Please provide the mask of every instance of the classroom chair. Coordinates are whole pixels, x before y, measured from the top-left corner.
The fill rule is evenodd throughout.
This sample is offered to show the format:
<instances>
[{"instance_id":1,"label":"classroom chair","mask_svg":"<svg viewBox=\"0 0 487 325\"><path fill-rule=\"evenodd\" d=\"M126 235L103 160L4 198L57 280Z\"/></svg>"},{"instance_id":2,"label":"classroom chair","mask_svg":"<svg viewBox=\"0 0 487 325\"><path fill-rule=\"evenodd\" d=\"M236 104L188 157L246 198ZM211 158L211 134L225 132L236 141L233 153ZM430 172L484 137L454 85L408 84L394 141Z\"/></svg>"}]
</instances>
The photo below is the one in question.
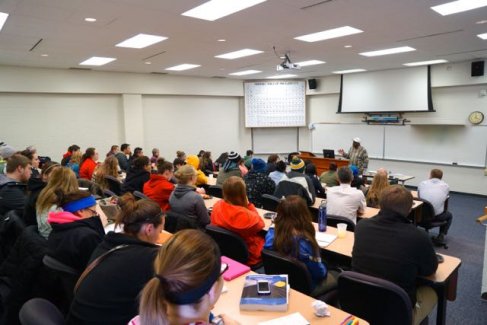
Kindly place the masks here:
<instances>
[{"instance_id":1,"label":"classroom chair","mask_svg":"<svg viewBox=\"0 0 487 325\"><path fill-rule=\"evenodd\" d=\"M120 181L115 177L109 175L105 175L104 178L106 181L110 190L116 194L118 196L122 194L122 185Z\"/></svg>"},{"instance_id":2,"label":"classroom chair","mask_svg":"<svg viewBox=\"0 0 487 325\"><path fill-rule=\"evenodd\" d=\"M134 197L138 200L143 199L149 199L146 195L139 191L134 191L133 193Z\"/></svg>"},{"instance_id":3,"label":"classroom chair","mask_svg":"<svg viewBox=\"0 0 487 325\"><path fill-rule=\"evenodd\" d=\"M62 314L56 306L49 301L41 298L33 298L26 302L22 307L19 313L19 320L22 325L62 325L66 323Z\"/></svg>"},{"instance_id":4,"label":"classroom chair","mask_svg":"<svg viewBox=\"0 0 487 325\"><path fill-rule=\"evenodd\" d=\"M432 205L429 201L424 199L419 198L415 199L423 202L421 206L421 217L420 221L416 225L419 227L424 228L428 233L430 229L443 226L447 224L447 221L434 220L435 216L434 209ZM435 245L444 247L446 249L449 247L444 243L435 242ZM445 211L447 211L449 197L445 202Z\"/></svg>"},{"instance_id":5,"label":"classroom chair","mask_svg":"<svg viewBox=\"0 0 487 325\"><path fill-rule=\"evenodd\" d=\"M391 324L400 325L411 325L413 313L412 305L409 297L405 290L390 281L367 275L351 271L343 271L338 278L338 299L340 308L345 311L363 319L374 325L387 325Z\"/></svg>"},{"instance_id":6,"label":"classroom chair","mask_svg":"<svg viewBox=\"0 0 487 325\"><path fill-rule=\"evenodd\" d=\"M69 307L69 304L72 300L74 296L74 288L78 279L80 275L78 271L71 267L48 255L44 255L42 262L60 281L63 289L65 299Z\"/></svg>"},{"instance_id":7,"label":"classroom chair","mask_svg":"<svg viewBox=\"0 0 487 325\"><path fill-rule=\"evenodd\" d=\"M262 203L263 205L263 209L266 210L275 212L277 211L277 207L278 205L281 201L279 198L272 195L267 194L263 194L261 198Z\"/></svg>"},{"instance_id":8,"label":"classroom chair","mask_svg":"<svg viewBox=\"0 0 487 325\"><path fill-rule=\"evenodd\" d=\"M97 183L96 185L96 183L86 179L79 178L78 181L78 183L79 187L86 188L87 188L89 192L93 195L98 198L102 198L104 196L103 191Z\"/></svg>"},{"instance_id":9,"label":"classroom chair","mask_svg":"<svg viewBox=\"0 0 487 325\"><path fill-rule=\"evenodd\" d=\"M207 194L214 197L223 198L222 186L218 185L212 185L208 187Z\"/></svg>"},{"instance_id":10,"label":"classroom chair","mask_svg":"<svg viewBox=\"0 0 487 325\"><path fill-rule=\"evenodd\" d=\"M180 230L187 229L196 229L200 228L196 221L196 220L182 214L170 210L166 212L164 228L167 231L173 234Z\"/></svg>"}]
</instances>

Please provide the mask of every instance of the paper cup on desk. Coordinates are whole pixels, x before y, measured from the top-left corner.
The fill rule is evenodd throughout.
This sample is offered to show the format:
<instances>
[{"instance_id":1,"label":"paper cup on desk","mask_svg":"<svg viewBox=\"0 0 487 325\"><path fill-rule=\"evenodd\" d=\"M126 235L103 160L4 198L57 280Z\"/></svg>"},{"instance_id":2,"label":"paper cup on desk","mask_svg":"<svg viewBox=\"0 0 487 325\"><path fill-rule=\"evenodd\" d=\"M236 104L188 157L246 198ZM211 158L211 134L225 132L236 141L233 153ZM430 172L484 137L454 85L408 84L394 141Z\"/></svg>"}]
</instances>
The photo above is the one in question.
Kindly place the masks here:
<instances>
[{"instance_id":1,"label":"paper cup on desk","mask_svg":"<svg viewBox=\"0 0 487 325\"><path fill-rule=\"evenodd\" d=\"M209 179L213 179L214 177L214 175L212 173L208 175Z\"/></svg>"},{"instance_id":2,"label":"paper cup on desk","mask_svg":"<svg viewBox=\"0 0 487 325\"><path fill-rule=\"evenodd\" d=\"M347 224L343 223L338 223L337 226L337 234L338 238L344 238L346 236L347 230Z\"/></svg>"}]
</instances>

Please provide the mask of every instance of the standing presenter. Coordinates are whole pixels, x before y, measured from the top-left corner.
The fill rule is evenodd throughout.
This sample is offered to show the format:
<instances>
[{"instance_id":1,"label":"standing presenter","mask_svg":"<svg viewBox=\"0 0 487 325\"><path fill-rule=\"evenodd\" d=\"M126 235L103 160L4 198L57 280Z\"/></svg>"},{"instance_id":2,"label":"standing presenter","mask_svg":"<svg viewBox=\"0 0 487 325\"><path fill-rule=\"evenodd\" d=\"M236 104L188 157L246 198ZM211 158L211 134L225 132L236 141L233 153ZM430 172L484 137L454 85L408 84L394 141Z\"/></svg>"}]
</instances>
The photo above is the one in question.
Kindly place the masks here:
<instances>
[{"instance_id":1,"label":"standing presenter","mask_svg":"<svg viewBox=\"0 0 487 325\"><path fill-rule=\"evenodd\" d=\"M358 167L360 176L364 173L368 166L369 161L367 152L365 148L361 144L361 139L357 137L354 137L352 146L346 154L342 148L337 151L345 158L350 159L350 164Z\"/></svg>"}]
</instances>

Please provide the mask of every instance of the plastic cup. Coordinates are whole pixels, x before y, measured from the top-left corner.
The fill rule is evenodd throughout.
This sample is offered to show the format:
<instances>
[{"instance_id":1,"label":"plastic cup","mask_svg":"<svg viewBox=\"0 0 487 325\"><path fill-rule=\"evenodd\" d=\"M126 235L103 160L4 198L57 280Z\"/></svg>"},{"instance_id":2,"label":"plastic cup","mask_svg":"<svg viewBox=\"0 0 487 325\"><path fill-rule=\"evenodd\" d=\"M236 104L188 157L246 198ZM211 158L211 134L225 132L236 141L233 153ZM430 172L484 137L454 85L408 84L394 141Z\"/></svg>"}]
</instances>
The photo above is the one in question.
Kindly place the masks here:
<instances>
[{"instance_id":1,"label":"plastic cup","mask_svg":"<svg viewBox=\"0 0 487 325\"><path fill-rule=\"evenodd\" d=\"M337 226L337 234L338 238L344 238L346 236L347 230L347 224L343 223L338 223Z\"/></svg>"},{"instance_id":2,"label":"plastic cup","mask_svg":"<svg viewBox=\"0 0 487 325\"><path fill-rule=\"evenodd\" d=\"M208 179L213 179L214 177L215 176L211 173L211 175L210 173L208 177L210 178Z\"/></svg>"}]
</instances>

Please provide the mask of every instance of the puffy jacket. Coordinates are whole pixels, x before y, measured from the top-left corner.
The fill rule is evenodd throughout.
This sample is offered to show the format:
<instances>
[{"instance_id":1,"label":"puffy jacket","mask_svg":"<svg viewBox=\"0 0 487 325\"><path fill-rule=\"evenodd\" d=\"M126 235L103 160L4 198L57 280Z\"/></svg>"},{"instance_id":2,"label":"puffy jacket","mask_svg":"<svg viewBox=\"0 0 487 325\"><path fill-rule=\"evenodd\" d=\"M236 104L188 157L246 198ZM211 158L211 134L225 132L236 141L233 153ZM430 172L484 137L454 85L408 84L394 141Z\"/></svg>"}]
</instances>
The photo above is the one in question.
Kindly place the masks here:
<instances>
[{"instance_id":1,"label":"puffy jacket","mask_svg":"<svg viewBox=\"0 0 487 325\"><path fill-rule=\"evenodd\" d=\"M204 228L210 221L209 215L203 199L200 194L196 192L194 187L187 185L183 185L179 184L174 190L169 199L169 203L171 207L171 211L184 215L188 217L196 219L199 226Z\"/></svg>"},{"instance_id":2,"label":"puffy jacket","mask_svg":"<svg viewBox=\"0 0 487 325\"><path fill-rule=\"evenodd\" d=\"M189 155L186 160L186 163L194 167L197 172L197 178L196 185L199 186L205 184L209 183L208 182L207 176L199 169L199 158L195 155Z\"/></svg>"},{"instance_id":3,"label":"puffy jacket","mask_svg":"<svg viewBox=\"0 0 487 325\"><path fill-rule=\"evenodd\" d=\"M158 174L151 174L149 181L146 182L143 187L143 193L153 200L157 202L160 206L163 211L166 211L170 209L169 198L175 186L163 176Z\"/></svg>"}]
</instances>

